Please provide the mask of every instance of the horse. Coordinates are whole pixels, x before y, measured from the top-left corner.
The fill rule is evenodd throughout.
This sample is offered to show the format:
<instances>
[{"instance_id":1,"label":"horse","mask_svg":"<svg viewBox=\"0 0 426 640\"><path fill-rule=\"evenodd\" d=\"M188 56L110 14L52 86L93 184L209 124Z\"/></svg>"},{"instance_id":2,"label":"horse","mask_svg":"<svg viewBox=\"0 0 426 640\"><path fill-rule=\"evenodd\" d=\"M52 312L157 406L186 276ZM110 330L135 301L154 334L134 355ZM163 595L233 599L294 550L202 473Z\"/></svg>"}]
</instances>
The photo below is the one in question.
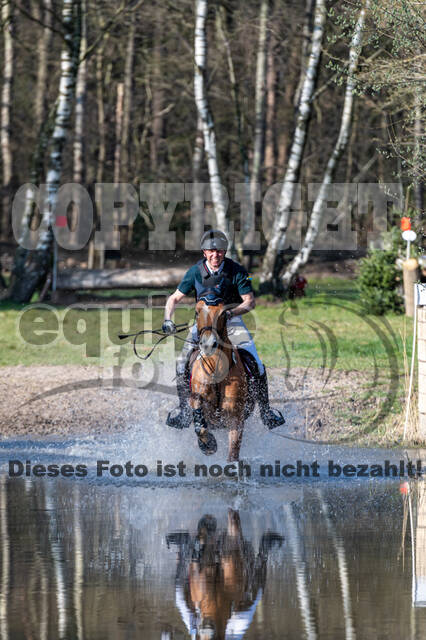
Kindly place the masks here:
<instances>
[{"instance_id":1,"label":"horse","mask_svg":"<svg viewBox=\"0 0 426 640\"><path fill-rule=\"evenodd\" d=\"M200 449L208 456L217 451L217 443L210 429L225 427L229 428L228 445L228 462L238 461L242 439L245 420L254 408L253 394L249 389L249 383L240 353L231 343L227 332L224 300L214 297L212 301L201 300L197 303L195 315L199 338L198 353L192 367L190 386L190 405L193 411L193 421Z\"/></svg>"},{"instance_id":2,"label":"horse","mask_svg":"<svg viewBox=\"0 0 426 640\"><path fill-rule=\"evenodd\" d=\"M270 530L263 532L257 552L252 544L244 535L239 512L233 509L228 509L227 527L220 527L214 516L205 513L198 523L197 535L193 537L187 532L172 532L166 536L167 547L176 546L178 550L178 563L176 573L176 597L181 615L187 626L192 638L222 640L226 638L243 638L251 623L256 609L260 602L267 580L267 565L269 553L282 547L285 539L279 534Z\"/></svg>"}]
</instances>

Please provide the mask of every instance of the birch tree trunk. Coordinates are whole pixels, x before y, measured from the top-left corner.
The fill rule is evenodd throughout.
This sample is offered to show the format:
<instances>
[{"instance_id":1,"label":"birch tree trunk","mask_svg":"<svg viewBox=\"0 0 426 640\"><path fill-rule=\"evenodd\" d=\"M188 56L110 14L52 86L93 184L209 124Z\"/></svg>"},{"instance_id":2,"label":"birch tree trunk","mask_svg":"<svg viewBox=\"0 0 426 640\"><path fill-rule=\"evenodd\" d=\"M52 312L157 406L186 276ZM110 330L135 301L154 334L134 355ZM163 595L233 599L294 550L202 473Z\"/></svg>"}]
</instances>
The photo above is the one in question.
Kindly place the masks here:
<instances>
[{"instance_id":1,"label":"birch tree trunk","mask_svg":"<svg viewBox=\"0 0 426 640\"><path fill-rule=\"evenodd\" d=\"M315 0L306 0L305 9L305 13L302 34L301 61L301 71L297 88L294 94L294 99L293 103L296 110L297 109L301 95L302 88L305 76L312 36L312 20Z\"/></svg>"},{"instance_id":2,"label":"birch tree trunk","mask_svg":"<svg viewBox=\"0 0 426 640\"><path fill-rule=\"evenodd\" d=\"M316 4L312 40L312 45L307 68L304 79L294 134L287 168L274 221L271 237L264 258L260 277L261 291L272 290L277 284L274 280L276 263L279 250L284 243L290 215L290 211L299 174L306 140L307 127L311 111L311 99L314 89L319 67L326 14L325 0L317 0Z\"/></svg>"},{"instance_id":3,"label":"birch tree trunk","mask_svg":"<svg viewBox=\"0 0 426 640\"><path fill-rule=\"evenodd\" d=\"M52 24L52 0L44 0L44 12L42 13L39 5L36 1L35 5L40 21L44 24L42 37L38 44L38 52L39 56L37 73L35 104L35 123L38 131L40 131L43 124L47 109L48 60L48 57L52 42L53 32L51 28Z\"/></svg>"},{"instance_id":4,"label":"birch tree trunk","mask_svg":"<svg viewBox=\"0 0 426 640\"><path fill-rule=\"evenodd\" d=\"M14 262L10 287L5 296L8 299L14 299L16 282L25 277L25 265L29 254L28 250L23 247L27 245L26 239L31 236L35 218L38 213L34 206L32 192L29 191L25 206L19 239L19 245L15 253ZM36 185L40 184L44 178L44 163L47 147L53 131L57 107L57 100L50 113L43 123L32 158L30 177L30 183Z\"/></svg>"},{"instance_id":5,"label":"birch tree trunk","mask_svg":"<svg viewBox=\"0 0 426 640\"><path fill-rule=\"evenodd\" d=\"M265 103L266 81L267 26L269 5L269 0L262 0L260 12L259 37L258 46L256 72L255 95L255 122L253 155L253 159L250 183L250 195L251 203L256 202L256 188L260 181L261 175L261 166L263 158L265 134ZM247 214L243 224L243 236L249 242L251 241L254 229L254 222L255 210L254 206L247 207Z\"/></svg>"},{"instance_id":6,"label":"birch tree trunk","mask_svg":"<svg viewBox=\"0 0 426 640\"><path fill-rule=\"evenodd\" d=\"M2 208L1 235L5 240L8 236L10 227L9 214L13 164L10 133L11 121L12 86L14 67L14 55L12 3L8 0L3 0L1 13L3 28L4 54L3 80L2 93L1 116L1 132L0 141L2 161L2 177L3 181L2 190Z\"/></svg>"},{"instance_id":7,"label":"birch tree trunk","mask_svg":"<svg viewBox=\"0 0 426 640\"><path fill-rule=\"evenodd\" d=\"M214 211L218 228L227 234L228 228L226 214L227 209L220 178L218 165L214 124L207 97L207 43L206 24L208 5L207 0L196 0L195 6L196 12L195 35L195 60L194 89L196 106L203 125L204 145L207 160Z\"/></svg>"},{"instance_id":8,"label":"birch tree trunk","mask_svg":"<svg viewBox=\"0 0 426 640\"><path fill-rule=\"evenodd\" d=\"M349 56L348 76L345 93L340 129L336 143L328 161L320 189L317 197L314 203L307 232L302 247L287 268L281 279L284 290L288 287L292 278L296 274L300 267L306 264L313 247L319 231L324 205L327 195L327 188L332 182L339 161L347 145L350 134L354 99L355 78L362 46L362 39L365 21L365 16L370 0L366 0L364 5L359 14L350 45Z\"/></svg>"},{"instance_id":9,"label":"birch tree trunk","mask_svg":"<svg viewBox=\"0 0 426 640\"><path fill-rule=\"evenodd\" d=\"M81 8L79 0L64 0L62 14L65 31L65 42L61 56L59 88L53 131L50 141L51 145L46 182L46 197L43 208L38 242L35 251L23 251L21 247L19 264L15 264L9 296L12 300L22 303L29 302L34 292L44 281L50 268L53 236L52 227L54 223L53 217L62 170L64 146L69 132L80 43L81 23Z\"/></svg>"}]
</instances>

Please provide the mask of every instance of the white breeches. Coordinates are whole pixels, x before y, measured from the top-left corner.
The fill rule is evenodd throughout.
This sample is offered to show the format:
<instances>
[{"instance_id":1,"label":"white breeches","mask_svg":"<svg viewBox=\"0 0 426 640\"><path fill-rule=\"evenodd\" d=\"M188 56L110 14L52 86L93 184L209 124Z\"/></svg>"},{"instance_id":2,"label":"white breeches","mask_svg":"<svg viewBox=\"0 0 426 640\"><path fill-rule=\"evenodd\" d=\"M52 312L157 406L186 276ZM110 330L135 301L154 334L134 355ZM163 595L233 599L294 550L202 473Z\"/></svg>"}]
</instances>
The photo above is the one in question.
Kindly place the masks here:
<instances>
[{"instance_id":1,"label":"white breeches","mask_svg":"<svg viewBox=\"0 0 426 640\"><path fill-rule=\"evenodd\" d=\"M248 351L254 358L258 366L260 375L264 374L264 367L258 355L254 341L245 324L241 316L234 316L228 321L227 326L228 337L233 345L240 347ZM188 354L194 347L190 342L185 342L181 353L176 363L176 369L178 374L183 374ZM195 324L188 333L186 339L194 342L198 342L198 331Z\"/></svg>"}]
</instances>

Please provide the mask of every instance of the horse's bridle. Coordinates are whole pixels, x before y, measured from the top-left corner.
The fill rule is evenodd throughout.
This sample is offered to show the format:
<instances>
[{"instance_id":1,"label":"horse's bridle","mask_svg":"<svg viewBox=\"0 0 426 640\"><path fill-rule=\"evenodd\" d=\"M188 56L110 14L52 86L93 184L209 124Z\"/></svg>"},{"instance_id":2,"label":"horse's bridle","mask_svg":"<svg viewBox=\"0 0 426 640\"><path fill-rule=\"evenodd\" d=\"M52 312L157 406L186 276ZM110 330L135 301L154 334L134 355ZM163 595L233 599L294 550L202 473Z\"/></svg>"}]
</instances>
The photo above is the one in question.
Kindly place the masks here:
<instances>
[{"instance_id":1,"label":"horse's bridle","mask_svg":"<svg viewBox=\"0 0 426 640\"><path fill-rule=\"evenodd\" d=\"M203 327L198 331L199 335L199 341L203 333L207 331L211 331L217 341L219 345L223 345L227 346L223 341L222 337L220 335L218 330L212 325L208 325ZM215 375L215 371L210 369L208 362L203 354L202 354L200 349L199 355L201 362L202 368L206 374L210 376ZM208 368L209 370L206 369L206 365Z\"/></svg>"},{"instance_id":2,"label":"horse's bridle","mask_svg":"<svg viewBox=\"0 0 426 640\"><path fill-rule=\"evenodd\" d=\"M206 331L211 331L215 337L217 339L221 341L221 339L219 333L217 329L211 325L210 325L202 327L199 331L199 338L201 338L202 334Z\"/></svg>"}]
</instances>

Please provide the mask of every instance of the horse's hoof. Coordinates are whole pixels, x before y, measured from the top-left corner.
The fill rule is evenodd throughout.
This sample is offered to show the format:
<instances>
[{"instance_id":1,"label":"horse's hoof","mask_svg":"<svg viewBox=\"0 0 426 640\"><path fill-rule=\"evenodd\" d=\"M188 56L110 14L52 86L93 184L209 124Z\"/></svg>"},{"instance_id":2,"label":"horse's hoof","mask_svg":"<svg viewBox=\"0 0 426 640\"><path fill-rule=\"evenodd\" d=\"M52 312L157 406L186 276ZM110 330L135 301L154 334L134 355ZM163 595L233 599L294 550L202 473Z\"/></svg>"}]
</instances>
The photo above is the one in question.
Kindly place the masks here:
<instances>
[{"instance_id":1,"label":"horse's hoof","mask_svg":"<svg viewBox=\"0 0 426 640\"><path fill-rule=\"evenodd\" d=\"M209 431L203 435L198 437L198 444L201 451L206 455L211 455L217 452L217 443L215 437Z\"/></svg>"}]
</instances>

